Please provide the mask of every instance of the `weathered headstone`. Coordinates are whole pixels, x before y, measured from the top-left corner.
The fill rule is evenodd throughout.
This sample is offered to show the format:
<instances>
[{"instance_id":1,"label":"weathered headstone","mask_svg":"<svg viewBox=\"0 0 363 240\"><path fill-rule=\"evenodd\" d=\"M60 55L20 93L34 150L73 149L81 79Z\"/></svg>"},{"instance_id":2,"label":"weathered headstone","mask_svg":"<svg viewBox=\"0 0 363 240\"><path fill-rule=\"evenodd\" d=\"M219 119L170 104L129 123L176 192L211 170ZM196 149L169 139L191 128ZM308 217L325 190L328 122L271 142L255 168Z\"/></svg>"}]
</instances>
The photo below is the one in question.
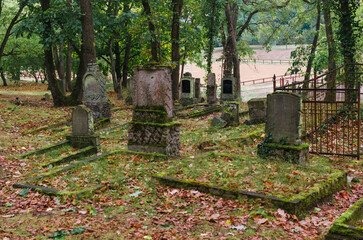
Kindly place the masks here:
<instances>
[{"instance_id":1,"label":"weathered headstone","mask_svg":"<svg viewBox=\"0 0 363 240\"><path fill-rule=\"evenodd\" d=\"M221 81L221 101L235 101L237 100L236 89L236 81L232 74L228 73L230 72L226 72L225 71L224 76Z\"/></svg>"},{"instance_id":2,"label":"weathered headstone","mask_svg":"<svg viewBox=\"0 0 363 240\"><path fill-rule=\"evenodd\" d=\"M217 96L216 92L217 88L216 82L216 78L214 73L209 73L207 77L207 101L209 105L212 105L217 103Z\"/></svg>"},{"instance_id":3,"label":"weathered headstone","mask_svg":"<svg viewBox=\"0 0 363 240\"><path fill-rule=\"evenodd\" d=\"M83 148L89 146L96 146L98 153L100 150L100 144L99 135L94 133L94 124L92 111L84 105L79 105L73 110L72 115L72 135L68 136L67 135L67 139L73 147L78 148Z\"/></svg>"},{"instance_id":4,"label":"weathered headstone","mask_svg":"<svg viewBox=\"0 0 363 240\"><path fill-rule=\"evenodd\" d=\"M125 103L128 105L132 105L133 103L133 97L132 99L133 93L133 80L132 78L128 78L127 81L126 85L127 87L127 96L125 100Z\"/></svg>"},{"instance_id":5,"label":"weathered headstone","mask_svg":"<svg viewBox=\"0 0 363 240\"><path fill-rule=\"evenodd\" d=\"M134 76L133 115L128 134L128 149L133 151L142 152L153 152L165 154L171 156L178 156L180 148L180 136L179 132L180 122L173 122L173 104L171 78L171 70L169 67L157 66L152 67L136 67L134 71Z\"/></svg>"},{"instance_id":6,"label":"weathered headstone","mask_svg":"<svg viewBox=\"0 0 363 240\"><path fill-rule=\"evenodd\" d=\"M105 118L110 119L111 117L111 105L109 100L107 96L106 87L106 83L105 78L99 70L97 63L90 63L85 74L83 78L84 102L85 106L91 109L93 116L95 122Z\"/></svg>"},{"instance_id":7,"label":"weathered headstone","mask_svg":"<svg viewBox=\"0 0 363 240\"><path fill-rule=\"evenodd\" d=\"M223 128L227 126L228 125L227 121L226 121L220 117L219 116L215 116L212 121L211 123L211 127L218 128Z\"/></svg>"},{"instance_id":8,"label":"weathered headstone","mask_svg":"<svg viewBox=\"0 0 363 240\"><path fill-rule=\"evenodd\" d=\"M302 144L301 137L301 96L297 94L286 92L277 92L267 95L267 116L265 130L265 141L258 146L258 154L263 157L270 156L277 157L293 163L304 164L308 158L308 154L309 146L306 144Z\"/></svg>"},{"instance_id":9,"label":"weathered headstone","mask_svg":"<svg viewBox=\"0 0 363 240\"><path fill-rule=\"evenodd\" d=\"M256 124L265 123L266 121L266 98L253 98L248 101L249 116L250 120L249 119L248 124Z\"/></svg>"},{"instance_id":10,"label":"weathered headstone","mask_svg":"<svg viewBox=\"0 0 363 240\"><path fill-rule=\"evenodd\" d=\"M198 99L196 97L195 86L196 88L195 79L192 77L191 73L188 72L184 74L180 81L181 88L180 86L180 104L184 106L190 105L198 103Z\"/></svg>"},{"instance_id":11,"label":"weathered headstone","mask_svg":"<svg viewBox=\"0 0 363 240\"><path fill-rule=\"evenodd\" d=\"M236 102L224 102L222 106L222 113L221 118L227 122L227 126L235 126L239 124L239 104Z\"/></svg>"}]
</instances>

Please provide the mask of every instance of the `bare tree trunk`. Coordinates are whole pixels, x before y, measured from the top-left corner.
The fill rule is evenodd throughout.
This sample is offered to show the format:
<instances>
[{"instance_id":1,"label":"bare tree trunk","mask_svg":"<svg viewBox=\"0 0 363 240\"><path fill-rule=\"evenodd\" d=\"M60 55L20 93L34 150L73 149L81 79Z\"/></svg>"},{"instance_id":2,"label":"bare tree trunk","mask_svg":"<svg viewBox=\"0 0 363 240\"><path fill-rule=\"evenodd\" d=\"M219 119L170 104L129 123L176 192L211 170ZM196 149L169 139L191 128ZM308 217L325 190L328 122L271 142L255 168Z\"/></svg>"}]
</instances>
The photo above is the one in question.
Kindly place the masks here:
<instances>
[{"instance_id":1,"label":"bare tree trunk","mask_svg":"<svg viewBox=\"0 0 363 240\"><path fill-rule=\"evenodd\" d=\"M173 8L172 7L173 13L172 25L171 34L171 40L172 44L171 51L171 61L176 64L175 68L172 69L171 80L172 78L172 96L174 101L179 99L179 82L180 60L180 48L179 44L180 26L180 17L182 10L183 4L183 0L172 0Z\"/></svg>"},{"instance_id":2,"label":"bare tree trunk","mask_svg":"<svg viewBox=\"0 0 363 240\"><path fill-rule=\"evenodd\" d=\"M67 91L71 91L71 87L72 73L72 45L70 41L71 40L68 40L67 45L66 66L66 76L65 74L66 82L66 89Z\"/></svg>"},{"instance_id":3,"label":"bare tree trunk","mask_svg":"<svg viewBox=\"0 0 363 240\"><path fill-rule=\"evenodd\" d=\"M58 78L62 80L66 79L65 78L64 57L63 59L63 43L60 43L59 48L60 49L58 49L56 44L53 45L53 52L55 65L58 73Z\"/></svg>"},{"instance_id":4,"label":"bare tree trunk","mask_svg":"<svg viewBox=\"0 0 363 240\"><path fill-rule=\"evenodd\" d=\"M241 99L240 92L240 77L239 62L239 58L237 49L236 36L236 30L238 11L237 3L233 2L231 4L229 0L227 0L225 8L225 12L227 21L228 31L228 35L226 45L226 59L227 67L228 71L233 69L233 75L235 79L235 85L234 90L238 101Z\"/></svg>"},{"instance_id":5,"label":"bare tree trunk","mask_svg":"<svg viewBox=\"0 0 363 240\"><path fill-rule=\"evenodd\" d=\"M308 82L310 79L311 72L314 58L315 58L315 52L316 50L319 37L320 24L321 18L321 9L319 1L317 3L317 15L316 30L312 45L311 50L309 57L305 75L303 87L306 88L308 87Z\"/></svg>"},{"instance_id":6,"label":"bare tree trunk","mask_svg":"<svg viewBox=\"0 0 363 240\"><path fill-rule=\"evenodd\" d=\"M327 38L328 50L328 70L329 74L327 76L327 87L328 89L332 89L336 88L336 73L335 68L336 70L335 53L335 44L332 25L331 18L330 9L328 0L323 0L324 13L325 29L326 34ZM336 101L336 92L334 91L327 91L327 94L325 100L328 101Z\"/></svg>"},{"instance_id":7,"label":"bare tree trunk","mask_svg":"<svg viewBox=\"0 0 363 240\"><path fill-rule=\"evenodd\" d=\"M114 49L115 55L115 69L116 75L118 82L122 83L122 88L124 88L126 87L126 83L122 82L122 75L121 71L122 67L121 60L121 54L120 49L119 42L116 42L115 45L115 51Z\"/></svg>"},{"instance_id":8,"label":"bare tree trunk","mask_svg":"<svg viewBox=\"0 0 363 240\"><path fill-rule=\"evenodd\" d=\"M6 78L3 72L1 70L1 74L0 72L3 83L3 86L8 86Z\"/></svg>"},{"instance_id":9,"label":"bare tree trunk","mask_svg":"<svg viewBox=\"0 0 363 240\"><path fill-rule=\"evenodd\" d=\"M121 91L122 91L120 84L120 83L117 78L115 68L115 61L113 55L113 40L111 37L109 41L109 45L108 47L110 60L111 68L111 72L113 84L114 90L117 94L117 99L122 99L122 95Z\"/></svg>"},{"instance_id":10,"label":"bare tree trunk","mask_svg":"<svg viewBox=\"0 0 363 240\"><path fill-rule=\"evenodd\" d=\"M155 25L153 23L151 17L151 9L148 0L142 0L142 2L144 9L144 13L147 15L148 19L148 25L149 31L151 35L151 52L152 58L151 56L151 61L155 62L159 62L160 60L158 54L159 45L157 40L156 31Z\"/></svg>"}]
</instances>

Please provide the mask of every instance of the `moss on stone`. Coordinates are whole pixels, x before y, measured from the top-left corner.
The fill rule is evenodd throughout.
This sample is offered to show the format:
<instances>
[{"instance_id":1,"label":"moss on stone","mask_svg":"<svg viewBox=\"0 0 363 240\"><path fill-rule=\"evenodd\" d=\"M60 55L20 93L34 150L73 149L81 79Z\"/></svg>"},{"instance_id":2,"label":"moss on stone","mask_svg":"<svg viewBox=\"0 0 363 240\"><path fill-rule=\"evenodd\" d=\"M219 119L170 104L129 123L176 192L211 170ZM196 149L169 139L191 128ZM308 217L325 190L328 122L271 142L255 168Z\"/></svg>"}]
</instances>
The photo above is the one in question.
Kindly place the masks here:
<instances>
[{"instance_id":1,"label":"moss on stone","mask_svg":"<svg viewBox=\"0 0 363 240\"><path fill-rule=\"evenodd\" d=\"M290 150L301 151L301 150L309 148L309 144L305 143L302 144L297 146L293 145L285 145L274 143L265 143L264 146L274 148Z\"/></svg>"},{"instance_id":2,"label":"moss on stone","mask_svg":"<svg viewBox=\"0 0 363 240\"><path fill-rule=\"evenodd\" d=\"M131 123L129 124L140 125L148 125L160 127L165 127L180 126L181 124L180 122L176 121L166 123L162 123L146 122L138 122L132 121L128 123Z\"/></svg>"}]
</instances>

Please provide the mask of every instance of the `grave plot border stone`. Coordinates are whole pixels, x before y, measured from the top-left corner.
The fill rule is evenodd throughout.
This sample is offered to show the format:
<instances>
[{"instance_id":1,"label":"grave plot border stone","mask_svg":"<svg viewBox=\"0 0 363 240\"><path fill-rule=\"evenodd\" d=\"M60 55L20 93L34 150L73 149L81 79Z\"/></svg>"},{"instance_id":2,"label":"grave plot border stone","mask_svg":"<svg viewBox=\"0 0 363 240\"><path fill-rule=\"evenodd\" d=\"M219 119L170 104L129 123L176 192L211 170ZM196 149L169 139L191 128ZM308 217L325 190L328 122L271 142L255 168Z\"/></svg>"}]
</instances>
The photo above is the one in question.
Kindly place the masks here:
<instances>
[{"instance_id":1,"label":"grave plot border stone","mask_svg":"<svg viewBox=\"0 0 363 240\"><path fill-rule=\"evenodd\" d=\"M158 182L165 185L176 188L191 189L228 199L249 198L259 198L271 203L275 206L282 209L291 214L293 214L299 217L304 215L304 212L312 208L319 202L344 188L347 184L347 172L339 172L337 173L333 173L330 178L318 186L315 186L309 189L307 193L298 194L291 198L286 199L248 191L235 191L228 188L196 181L185 180L172 177L165 177L155 173L152 177Z\"/></svg>"},{"instance_id":2,"label":"grave plot border stone","mask_svg":"<svg viewBox=\"0 0 363 240\"><path fill-rule=\"evenodd\" d=\"M189 118L195 118L208 115L213 113L216 112L220 112L221 110L221 105L209 105L211 106L206 106L206 107L195 110L192 111L186 114L177 114L177 117L184 119Z\"/></svg>"},{"instance_id":3,"label":"grave plot border stone","mask_svg":"<svg viewBox=\"0 0 363 240\"><path fill-rule=\"evenodd\" d=\"M354 221L358 220L362 217L363 213L363 198L360 199L336 220L330 228L325 238L327 240L341 240L345 239L354 240L363 239L363 228L354 226Z\"/></svg>"},{"instance_id":4,"label":"grave plot border stone","mask_svg":"<svg viewBox=\"0 0 363 240\"><path fill-rule=\"evenodd\" d=\"M33 150L19 155L14 155L17 157L22 159L23 158L27 157L31 155L44 153L48 151L56 149L68 144L69 144L69 140L54 144L38 149Z\"/></svg>"},{"instance_id":5,"label":"grave plot border stone","mask_svg":"<svg viewBox=\"0 0 363 240\"><path fill-rule=\"evenodd\" d=\"M309 144L302 144L298 146L289 145L285 145L273 143L267 143L263 142L257 145L257 153L261 158L282 159L290 163L298 164L303 165L308 164Z\"/></svg>"}]
</instances>

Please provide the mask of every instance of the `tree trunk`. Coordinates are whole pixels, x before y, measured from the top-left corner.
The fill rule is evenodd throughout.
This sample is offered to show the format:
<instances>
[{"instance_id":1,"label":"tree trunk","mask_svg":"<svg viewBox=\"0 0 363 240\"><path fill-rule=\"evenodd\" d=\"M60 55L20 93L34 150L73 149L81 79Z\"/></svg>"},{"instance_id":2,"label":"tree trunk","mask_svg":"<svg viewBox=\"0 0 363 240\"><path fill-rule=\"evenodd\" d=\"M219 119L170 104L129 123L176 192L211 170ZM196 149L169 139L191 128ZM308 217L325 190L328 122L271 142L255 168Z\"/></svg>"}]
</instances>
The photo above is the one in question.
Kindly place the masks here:
<instances>
[{"instance_id":1,"label":"tree trunk","mask_svg":"<svg viewBox=\"0 0 363 240\"><path fill-rule=\"evenodd\" d=\"M0 72L3 83L3 86L8 86L6 78L3 72L1 70L1 74Z\"/></svg>"},{"instance_id":2,"label":"tree trunk","mask_svg":"<svg viewBox=\"0 0 363 240\"><path fill-rule=\"evenodd\" d=\"M336 70L335 53L335 44L332 25L331 18L329 3L329 0L323 0L324 13L325 29L327 39L328 49L328 70L329 74L327 76L327 88L330 89L335 89L336 87L336 73L335 68ZM336 92L331 90L332 91L327 91L327 94L325 100L328 101L336 101Z\"/></svg>"},{"instance_id":3,"label":"tree trunk","mask_svg":"<svg viewBox=\"0 0 363 240\"><path fill-rule=\"evenodd\" d=\"M66 65L66 76L65 74L66 82L66 89L67 91L71 91L72 70L72 45L70 40L68 40L67 45Z\"/></svg>"},{"instance_id":4,"label":"tree trunk","mask_svg":"<svg viewBox=\"0 0 363 240\"><path fill-rule=\"evenodd\" d=\"M65 97L60 90L57 83L54 64L53 63L53 56L51 46L46 46L45 44L44 48L45 62L45 66L46 74L48 82L48 86L51 92L53 99L54 106L63 106L65 102ZM52 28L51 23L49 19L44 19L43 24L44 25L43 40L50 39L52 31ZM43 12L47 12L50 8L50 0L40 0L41 7Z\"/></svg>"},{"instance_id":5,"label":"tree trunk","mask_svg":"<svg viewBox=\"0 0 363 240\"><path fill-rule=\"evenodd\" d=\"M64 44L60 42L59 49L58 49L56 44L55 43L53 47L54 60L57 72L58 72L58 78L62 80L66 79L65 78L64 57L63 59L63 48Z\"/></svg>"},{"instance_id":6,"label":"tree trunk","mask_svg":"<svg viewBox=\"0 0 363 240\"><path fill-rule=\"evenodd\" d=\"M129 69L130 54L131 48L131 36L128 32L126 38L126 43L124 57L123 67L122 74L122 86L126 87L127 85L127 81Z\"/></svg>"},{"instance_id":7,"label":"tree trunk","mask_svg":"<svg viewBox=\"0 0 363 240\"><path fill-rule=\"evenodd\" d=\"M120 49L119 42L115 42L115 51L114 49L115 57L115 71L118 82L122 83L122 88L125 88L126 86L126 81L125 83L121 81L122 77L121 68L122 70L121 58L121 54Z\"/></svg>"},{"instance_id":8,"label":"tree trunk","mask_svg":"<svg viewBox=\"0 0 363 240\"><path fill-rule=\"evenodd\" d=\"M172 10L173 12L173 16L171 30L171 40L172 44L171 49L171 61L176 64L174 69L173 67L171 75L172 83L172 96L174 101L178 100L179 98L179 82L180 60L180 48L179 44L180 26L180 17L182 10L183 4L183 0L172 0L172 4L173 6Z\"/></svg>"},{"instance_id":9,"label":"tree trunk","mask_svg":"<svg viewBox=\"0 0 363 240\"><path fill-rule=\"evenodd\" d=\"M308 86L308 82L310 79L311 72L314 58L315 58L315 53L317 46L319 35L320 26L321 16L321 10L319 0L317 3L317 14L316 31L313 41L310 54L309 57L305 75L304 80L303 88L307 88Z\"/></svg>"},{"instance_id":10,"label":"tree trunk","mask_svg":"<svg viewBox=\"0 0 363 240\"><path fill-rule=\"evenodd\" d=\"M227 0L225 8L226 20L227 18L228 33L225 52L226 56L226 63L227 71L233 72L233 77L234 75L235 81L234 92L236 96L238 101L241 99L240 92L240 77L239 62L239 58L237 49L236 36L236 29L238 12L237 3L231 3Z\"/></svg>"},{"instance_id":11,"label":"tree trunk","mask_svg":"<svg viewBox=\"0 0 363 240\"><path fill-rule=\"evenodd\" d=\"M82 39L79 68L78 68L75 88L71 94L72 100L72 104L78 104L82 102L83 96L83 92L82 81L83 77L87 70L87 65L90 63L96 63L96 55L94 35L93 20L93 16L92 9L91 0L80 0L79 2L81 10Z\"/></svg>"},{"instance_id":12,"label":"tree trunk","mask_svg":"<svg viewBox=\"0 0 363 240\"><path fill-rule=\"evenodd\" d=\"M159 45L157 40L156 31L155 25L153 23L151 17L151 9L148 0L142 0L142 3L144 8L144 12L147 16L148 20L148 25L149 31L151 35L151 52L152 58L151 56L151 61L155 62L159 62L160 60L158 54Z\"/></svg>"},{"instance_id":13,"label":"tree trunk","mask_svg":"<svg viewBox=\"0 0 363 240\"><path fill-rule=\"evenodd\" d=\"M112 79L113 83L114 90L117 94L117 99L122 99L122 96L120 83L117 78L115 68L115 61L113 55L113 40L111 37L108 44L110 45L108 47L110 60L111 70Z\"/></svg>"}]
</instances>

